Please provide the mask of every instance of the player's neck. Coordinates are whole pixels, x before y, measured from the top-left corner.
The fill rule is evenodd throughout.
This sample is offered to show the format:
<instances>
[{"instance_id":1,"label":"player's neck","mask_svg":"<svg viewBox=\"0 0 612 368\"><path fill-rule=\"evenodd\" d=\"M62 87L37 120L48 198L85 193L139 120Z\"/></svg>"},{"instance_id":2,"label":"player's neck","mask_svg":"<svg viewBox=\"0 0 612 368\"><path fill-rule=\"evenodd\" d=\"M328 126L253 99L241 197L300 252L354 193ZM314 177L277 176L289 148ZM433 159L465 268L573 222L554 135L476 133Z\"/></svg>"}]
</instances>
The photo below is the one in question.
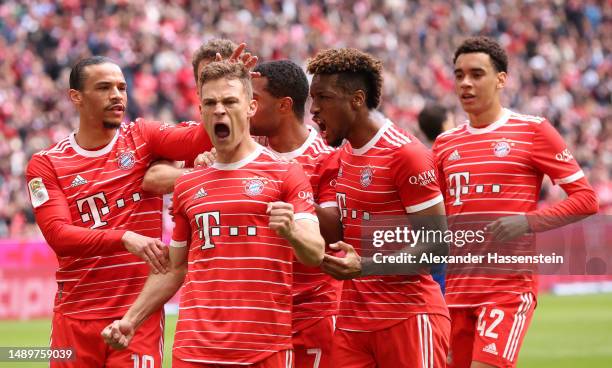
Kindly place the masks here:
<instances>
[{"instance_id":1,"label":"player's neck","mask_svg":"<svg viewBox=\"0 0 612 368\"><path fill-rule=\"evenodd\" d=\"M90 125L81 123L78 130L75 135L75 139L77 143L81 148L89 150L95 149L106 146L112 141L114 137L117 132L117 129L112 129L106 128L102 126L96 127L91 127Z\"/></svg>"},{"instance_id":2,"label":"player's neck","mask_svg":"<svg viewBox=\"0 0 612 368\"><path fill-rule=\"evenodd\" d=\"M258 145L253 139L247 132L244 139L236 146L232 149L226 150L220 149L216 147L217 152L216 157L216 161L220 163L227 164L234 163L239 161L245 158L250 154L256 149Z\"/></svg>"},{"instance_id":3,"label":"player's neck","mask_svg":"<svg viewBox=\"0 0 612 368\"><path fill-rule=\"evenodd\" d=\"M279 129L272 135L268 137L268 146L277 152L284 153L293 151L302 146L309 136L309 131L307 127L296 119L292 119L291 121L282 122Z\"/></svg>"},{"instance_id":4,"label":"player's neck","mask_svg":"<svg viewBox=\"0 0 612 368\"><path fill-rule=\"evenodd\" d=\"M364 114L360 114L353 123L347 138L353 148L357 149L362 147L370 141L386 123L381 119L374 119L372 115L369 111Z\"/></svg>"},{"instance_id":5,"label":"player's neck","mask_svg":"<svg viewBox=\"0 0 612 368\"><path fill-rule=\"evenodd\" d=\"M502 116L503 112L503 108L499 103L495 107L488 110L482 113L478 114L468 114L470 125L475 128L483 128L493 123L498 120Z\"/></svg>"}]
</instances>

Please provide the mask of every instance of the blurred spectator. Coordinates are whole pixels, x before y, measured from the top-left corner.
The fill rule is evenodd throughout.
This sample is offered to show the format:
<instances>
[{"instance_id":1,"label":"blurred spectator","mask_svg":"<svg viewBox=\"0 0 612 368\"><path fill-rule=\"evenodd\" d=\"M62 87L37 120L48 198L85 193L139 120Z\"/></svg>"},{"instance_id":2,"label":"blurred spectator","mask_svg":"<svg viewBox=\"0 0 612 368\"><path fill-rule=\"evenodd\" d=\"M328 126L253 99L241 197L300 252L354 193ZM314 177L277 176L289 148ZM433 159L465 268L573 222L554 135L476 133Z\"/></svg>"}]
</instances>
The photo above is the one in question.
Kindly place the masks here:
<instances>
[{"instance_id":1,"label":"blurred spectator","mask_svg":"<svg viewBox=\"0 0 612 368\"><path fill-rule=\"evenodd\" d=\"M442 105L436 104L428 104L420 111L417 117L418 124L420 131L424 134L426 139L422 141L430 147L438 136L442 133L455 127L455 123L454 114Z\"/></svg>"},{"instance_id":2,"label":"blurred spectator","mask_svg":"<svg viewBox=\"0 0 612 368\"><path fill-rule=\"evenodd\" d=\"M370 52L383 60L385 68L385 87L382 110L402 127L417 133L416 115L429 102L435 101L447 106L455 105L451 53L463 38L477 33L497 38L508 51L511 63L505 105L525 113L547 116L566 139L572 151L607 204L601 207L610 213L610 172L612 165L612 139L610 135L612 74L612 2L604 0L531 1L475 1L330 0L188 1L113 0L104 2L34 0L25 2L5 1L0 2L0 180L0 237L36 234L22 173L29 156L68 134L76 125L77 116L66 95L69 69L77 59L93 54L102 54L116 59L122 66L129 85L129 115L173 121L197 118L194 84L190 77L190 54L203 42L213 37L222 37L245 42L263 60L286 58L302 63L320 48L351 46ZM458 123L465 119L457 110Z\"/></svg>"}]
</instances>

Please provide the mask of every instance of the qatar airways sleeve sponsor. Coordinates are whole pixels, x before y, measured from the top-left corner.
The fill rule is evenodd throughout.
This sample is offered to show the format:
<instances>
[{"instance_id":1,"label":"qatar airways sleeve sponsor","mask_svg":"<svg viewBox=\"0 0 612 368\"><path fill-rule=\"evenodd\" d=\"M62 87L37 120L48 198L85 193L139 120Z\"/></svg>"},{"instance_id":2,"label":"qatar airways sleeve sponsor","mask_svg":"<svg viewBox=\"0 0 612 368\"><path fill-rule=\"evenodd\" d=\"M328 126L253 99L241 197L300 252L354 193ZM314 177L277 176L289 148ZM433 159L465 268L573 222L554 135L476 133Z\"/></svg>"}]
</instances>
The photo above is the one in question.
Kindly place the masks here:
<instances>
[{"instance_id":1,"label":"qatar airways sleeve sponsor","mask_svg":"<svg viewBox=\"0 0 612 368\"><path fill-rule=\"evenodd\" d=\"M544 121L540 124L538 124L537 129L534 135L533 144L532 159L535 167L542 172L546 174L553 180L555 184L568 184L584 177L584 174L561 136L548 121Z\"/></svg>"},{"instance_id":2,"label":"qatar airways sleeve sponsor","mask_svg":"<svg viewBox=\"0 0 612 368\"><path fill-rule=\"evenodd\" d=\"M314 197L311 184L299 164L291 164L283 183L283 200L288 203L292 204L294 208L295 218L307 218L317 222L314 210Z\"/></svg>"},{"instance_id":3,"label":"qatar airways sleeve sponsor","mask_svg":"<svg viewBox=\"0 0 612 368\"><path fill-rule=\"evenodd\" d=\"M435 205L443 200L439 187L432 155L425 147L415 146L408 149L403 149L398 152L398 156L393 163L394 177L396 186L403 205L408 213L412 213L420 211Z\"/></svg>"}]
</instances>

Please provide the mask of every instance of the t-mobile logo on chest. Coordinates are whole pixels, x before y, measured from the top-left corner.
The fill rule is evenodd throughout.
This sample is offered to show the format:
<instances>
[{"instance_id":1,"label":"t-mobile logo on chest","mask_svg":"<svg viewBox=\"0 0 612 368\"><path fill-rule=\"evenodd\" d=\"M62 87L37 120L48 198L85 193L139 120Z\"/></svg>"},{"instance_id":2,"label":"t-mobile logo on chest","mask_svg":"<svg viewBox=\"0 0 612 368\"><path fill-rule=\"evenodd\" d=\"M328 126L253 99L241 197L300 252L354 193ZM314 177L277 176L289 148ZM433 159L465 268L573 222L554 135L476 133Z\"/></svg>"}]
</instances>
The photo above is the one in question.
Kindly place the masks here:
<instances>
[{"instance_id":1,"label":"t-mobile logo on chest","mask_svg":"<svg viewBox=\"0 0 612 368\"><path fill-rule=\"evenodd\" d=\"M214 248L215 244L213 240L214 237L218 237L224 235L232 237L237 236L257 236L257 226L226 226L228 232L224 234L221 233L221 215L220 211L210 211L212 212L207 212L195 214L194 218L197 228L198 238L203 241L201 249L207 249Z\"/></svg>"},{"instance_id":2,"label":"t-mobile logo on chest","mask_svg":"<svg viewBox=\"0 0 612 368\"><path fill-rule=\"evenodd\" d=\"M352 209L347 208L346 193L337 192L336 195L337 204L340 211L340 222L349 218L354 220L358 219L367 221L371 220L371 216L370 212L362 210Z\"/></svg>"},{"instance_id":3,"label":"t-mobile logo on chest","mask_svg":"<svg viewBox=\"0 0 612 368\"><path fill-rule=\"evenodd\" d=\"M95 229L107 225L108 221L103 221L101 217L110 213L110 208L106 197L103 191L90 196L79 199L76 202L77 208L80 214L82 222L85 224L94 223L88 228ZM134 202L139 202L141 199L140 193L133 193L130 198L118 198L115 204L117 209L120 209L126 206L126 200L130 199Z\"/></svg>"},{"instance_id":4,"label":"t-mobile logo on chest","mask_svg":"<svg viewBox=\"0 0 612 368\"><path fill-rule=\"evenodd\" d=\"M462 195L466 195L472 191L478 194L487 192L490 193L501 193L501 184L484 184L472 185L473 189L470 191L470 172L457 172L449 175L448 179L449 183L449 194L455 197L453 204L453 206L458 206L463 204L461 197Z\"/></svg>"},{"instance_id":5,"label":"t-mobile logo on chest","mask_svg":"<svg viewBox=\"0 0 612 368\"><path fill-rule=\"evenodd\" d=\"M109 213L109 208L107 205L107 201L103 192L99 192L91 196L76 200L78 210L81 215L81 219L83 223L87 223L93 220L93 225L89 227L95 229L107 224L107 221L102 221L101 216Z\"/></svg>"}]
</instances>

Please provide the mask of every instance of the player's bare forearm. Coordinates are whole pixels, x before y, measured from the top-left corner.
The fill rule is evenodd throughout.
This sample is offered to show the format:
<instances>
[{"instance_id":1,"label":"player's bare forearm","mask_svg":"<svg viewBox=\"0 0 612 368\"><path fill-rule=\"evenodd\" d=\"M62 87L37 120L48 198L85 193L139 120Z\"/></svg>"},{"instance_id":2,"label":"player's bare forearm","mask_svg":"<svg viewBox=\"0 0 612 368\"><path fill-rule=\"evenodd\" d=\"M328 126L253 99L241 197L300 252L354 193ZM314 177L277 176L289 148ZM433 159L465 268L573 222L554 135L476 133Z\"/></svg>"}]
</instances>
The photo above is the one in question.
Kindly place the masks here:
<instances>
[{"instance_id":1,"label":"player's bare forearm","mask_svg":"<svg viewBox=\"0 0 612 368\"><path fill-rule=\"evenodd\" d=\"M337 242L341 240L343 235L342 230L342 224L340 220L340 215L339 211L337 207L329 207L323 208L316 204L315 205L315 211L317 216L319 220L320 231L326 243L329 244Z\"/></svg>"},{"instance_id":2,"label":"player's bare forearm","mask_svg":"<svg viewBox=\"0 0 612 368\"><path fill-rule=\"evenodd\" d=\"M314 221L306 219L296 220L292 231L287 234L286 238L290 243L293 246L296 257L300 262L308 266L319 266L323 259L325 243L323 237L320 235L319 224Z\"/></svg>"},{"instance_id":3,"label":"player's bare forearm","mask_svg":"<svg viewBox=\"0 0 612 368\"><path fill-rule=\"evenodd\" d=\"M143 180L142 187L145 191L157 194L166 194L171 193L174 189L174 185L176 181L187 169L176 167L174 163L170 161L156 161L147 171Z\"/></svg>"},{"instance_id":4,"label":"player's bare forearm","mask_svg":"<svg viewBox=\"0 0 612 368\"><path fill-rule=\"evenodd\" d=\"M169 271L165 274L150 274L143 289L135 302L122 319L129 322L136 328L150 315L163 306L180 288L187 272L187 257L188 247L180 248L170 247L170 264Z\"/></svg>"}]
</instances>

